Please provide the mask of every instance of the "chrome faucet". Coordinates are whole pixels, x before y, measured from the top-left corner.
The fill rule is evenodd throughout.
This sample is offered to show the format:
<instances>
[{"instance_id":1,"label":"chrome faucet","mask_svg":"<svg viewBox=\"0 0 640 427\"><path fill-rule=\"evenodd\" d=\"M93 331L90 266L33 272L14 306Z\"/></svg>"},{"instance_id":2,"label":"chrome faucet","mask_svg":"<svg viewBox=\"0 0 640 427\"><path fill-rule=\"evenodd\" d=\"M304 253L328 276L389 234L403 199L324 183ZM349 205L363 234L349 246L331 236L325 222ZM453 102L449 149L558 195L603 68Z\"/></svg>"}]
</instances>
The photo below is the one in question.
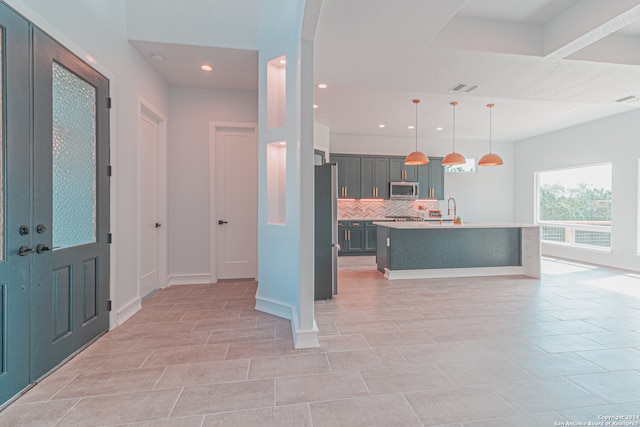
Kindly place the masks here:
<instances>
[{"instance_id":1,"label":"chrome faucet","mask_svg":"<svg viewBox=\"0 0 640 427\"><path fill-rule=\"evenodd\" d=\"M457 211L456 202L454 198L452 197L450 197L447 202L447 208L448 206L447 214L450 218L451 217L451 213L450 202L453 201L453 214L454 214L453 218L455 219L457 216Z\"/></svg>"}]
</instances>

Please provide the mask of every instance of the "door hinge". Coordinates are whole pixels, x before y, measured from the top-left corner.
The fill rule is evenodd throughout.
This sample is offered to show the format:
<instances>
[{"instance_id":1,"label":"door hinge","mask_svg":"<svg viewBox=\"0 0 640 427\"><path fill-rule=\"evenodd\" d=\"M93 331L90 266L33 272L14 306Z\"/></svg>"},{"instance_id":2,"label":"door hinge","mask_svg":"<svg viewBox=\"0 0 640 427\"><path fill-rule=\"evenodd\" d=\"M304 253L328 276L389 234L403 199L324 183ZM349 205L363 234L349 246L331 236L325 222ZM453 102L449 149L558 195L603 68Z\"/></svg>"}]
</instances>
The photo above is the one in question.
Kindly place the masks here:
<instances>
[{"instance_id":1,"label":"door hinge","mask_svg":"<svg viewBox=\"0 0 640 427\"><path fill-rule=\"evenodd\" d=\"M107 167L107 176L110 177L112 176L112 167L113 166L109 165Z\"/></svg>"},{"instance_id":2,"label":"door hinge","mask_svg":"<svg viewBox=\"0 0 640 427\"><path fill-rule=\"evenodd\" d=\"M108 233L107 238L107 243L110 244L111 244L113 239L112 238L112 233Z\"/></svg>"},{"instance_id":3,"label":"door hinge","mask_svg":"<svg viewBox=\"0 0 640 427\"><path fill-rule=\"evenodd\" d=\"M107 97L106 100L106 104L108 109L111 109L112 105L112 99L111 97Z\"/></svg>"},{"instance_id":4,"label":"door hinge","mask_svg":"<svg viewBox=\"0 0 640 427\"><path fill-rule=\"evenodd\" d=\"M108 300L107 303L107 311L112 311L112 300Z\"/></svg>"}]
</instances>

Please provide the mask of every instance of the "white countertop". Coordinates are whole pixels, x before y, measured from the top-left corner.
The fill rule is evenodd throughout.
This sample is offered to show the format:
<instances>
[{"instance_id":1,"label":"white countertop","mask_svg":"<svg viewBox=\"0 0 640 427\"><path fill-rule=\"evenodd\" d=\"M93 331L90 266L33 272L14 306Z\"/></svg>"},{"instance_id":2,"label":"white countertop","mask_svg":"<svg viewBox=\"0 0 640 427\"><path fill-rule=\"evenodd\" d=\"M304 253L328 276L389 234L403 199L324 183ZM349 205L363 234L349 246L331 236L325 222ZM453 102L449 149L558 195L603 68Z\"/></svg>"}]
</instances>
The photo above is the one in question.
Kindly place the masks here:
<instances>
[{"instance_id":1,"label":"white countertop","mask_svg":"<svg viewBox=\"0 0 640 427\"><path fill-rule=\"evenodd\" d=\"M472 223L454 224L453 222L445 221L441 224L437 221L407 221L403 222L374 222L373 224L390 228L399 229L415 229L454 228L536 228L540 225L517 223Z\"/></svg>"}]
</instances>

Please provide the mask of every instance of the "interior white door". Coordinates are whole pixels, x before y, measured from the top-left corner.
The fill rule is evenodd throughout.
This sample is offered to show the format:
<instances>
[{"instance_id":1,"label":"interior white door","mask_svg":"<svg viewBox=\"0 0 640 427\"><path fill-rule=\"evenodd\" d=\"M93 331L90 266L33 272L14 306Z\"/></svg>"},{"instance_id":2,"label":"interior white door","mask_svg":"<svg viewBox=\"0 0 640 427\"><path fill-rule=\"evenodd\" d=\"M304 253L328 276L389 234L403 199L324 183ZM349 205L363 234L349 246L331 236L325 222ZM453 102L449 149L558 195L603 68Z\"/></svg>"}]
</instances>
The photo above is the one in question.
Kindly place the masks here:
<instances>
[{"instance_id":1,"label":"interior white door","mask_svg":"<svg viewBox=\"0 0 640 427\"><path fill-rule=\"evenodd\" d=\"M217 279L257 278L257 127L243 126L215 126L215 153L216 151L215 174L216 188L215 205L216 218L214 223L216 238L216 261Z\"/></svg>"},{"instance_id":2,"label":"interior white door","mask_svg":"<svg viewBox=\"0 0 640 427\"><path fill-rule=\"evenodd\" d=\"M140 296L144 297L159 288L159 235L160 231L159 212L159 123L157 119L142 111L139 118L140 160L140 183L141 187L140 198L140 215L141 221L139 251L139 272Z\"/></svg>"}]
</instances>

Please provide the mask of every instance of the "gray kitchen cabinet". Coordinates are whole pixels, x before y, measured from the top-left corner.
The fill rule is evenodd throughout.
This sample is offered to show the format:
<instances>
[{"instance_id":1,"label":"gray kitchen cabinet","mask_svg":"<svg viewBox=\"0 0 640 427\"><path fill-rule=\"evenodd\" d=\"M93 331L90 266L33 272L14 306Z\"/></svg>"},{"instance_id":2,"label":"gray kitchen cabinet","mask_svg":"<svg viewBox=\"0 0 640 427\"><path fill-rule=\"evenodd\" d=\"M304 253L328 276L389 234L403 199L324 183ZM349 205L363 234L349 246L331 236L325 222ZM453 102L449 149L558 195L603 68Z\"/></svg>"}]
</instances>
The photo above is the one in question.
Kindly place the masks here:
<instances>
[{"instance_id":1,"label":"gray kitchen cabinet","mask_svg":"<svg viewBox=\"0 0 640 427\"><path fill-rule=\"evenodd\" d=\"M361 197L360 192L360 186L361 174L360 169L361 163L360 156L352 155L339 155L331 154L331 162L336 163L338 170L338 198L352 198L356 199Z\"/></svg>"},{"instance_id":2,"label":"gray kitchen cabinet","mask_svg":"<svg viewBox=\"0 0 640 427\"><path fill-rule=\"evenodd\" d=\"M390 157L389 160L389 181L395 182L400 181L417 181L417 166L409 166L404 164L404 157Z\"/></svg>"},{"instance_id":3,"label":"gray kitchen cabinet","mask_svg":"<svg viewBox=\"0 0 640 427\"><path fill-rule=\"evenodd\" d=\"M428 159L430 160L429 164L417 166L417 174L419 185L419 196L422 200L426 198L431 199L444 200L444 170L441 164L443 158L431 157Z\"/></svg>"},{"instance_id":4,"label":"gray kitchen cabinet","mask_svg":"<svg viewBox=\"0 0 640 427\"><path fill-rule=\"evenodd\" d=\"M360 157L361 185L360 198L376 198L389 199L389 158L385 157Z\"/></svg>"},{"instance_id":5,"label":"gray kitchen cabinet","mask_svg":"<svg viewBox=\"0 0 640 427\"><path fill-rule=\"evenodd\" d=\"M365 241L364 226L364 221L347 220L349 221L338 221L338 233L340 248L339 255L358 255L363 254L365 250L364 245Z\"/></svg>"},{"instance_id":6,"label":"gray kitchen cabinet","mask_svg":"<svg viewBox=\"0 0 640 427\"><path fill-rule=\"evenodd\" d=\"M377 245L377 226L373 225L373 221L364 221L364 249L366 252L375 253Z\"/></svg>"}]
</instances>

